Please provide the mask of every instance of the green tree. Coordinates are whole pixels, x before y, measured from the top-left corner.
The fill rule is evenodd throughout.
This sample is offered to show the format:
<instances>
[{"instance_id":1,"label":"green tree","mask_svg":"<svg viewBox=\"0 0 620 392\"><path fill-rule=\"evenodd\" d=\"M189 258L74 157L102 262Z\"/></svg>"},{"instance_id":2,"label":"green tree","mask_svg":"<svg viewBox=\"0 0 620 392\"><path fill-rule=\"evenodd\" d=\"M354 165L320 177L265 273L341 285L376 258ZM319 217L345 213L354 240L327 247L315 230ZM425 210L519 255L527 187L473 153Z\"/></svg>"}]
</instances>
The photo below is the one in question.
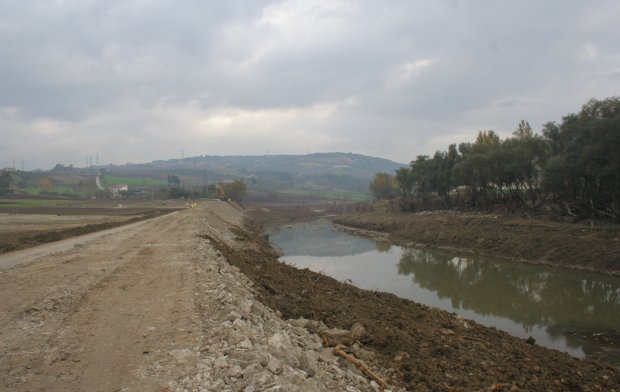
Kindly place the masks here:
<instances>
[{"instance_id":1,"label":"green tree","mask_svg":"<svg viewBox=\"0 0 620 392\"><path fill-rule=\"evenodd\" d=\"M369 187L369 188L375 200L393 199L396 195L396 190L394 184L394 178L387 173L382 172L375 175Z\"/></svg>"},{"instance_id":2,"label":"green tree","mask_svg":"<svg viewBox=\"0 0 620 392\"><path fill-rule=\"evenodd\" d=\"M208 185L204 185L202 188L201 193L201 197L204 197L215 198L218 196L218 192L217 187L215 184L210 184Z\"/></svg>"},{"instance_id":3,"label":"green tree","mask_svg":"<svg viewBox=\"0 0 620 392\"><path fill-rule=\"evenodd\" d=\"M499 151L501 141L498 135L493 131L479 131L475 144L461 144L459 147L462 157L455 164L454 169L454 177L458 179L458 185L464 186L468 188L470 192L468 204L473 207L480 207L492 202L496 201L498 187L501 190L501 174L500 176L502 162L501 155Z\"/></svg>"},{"instance_id":4,"label":"green tree","mask_svg":"<svg viewBox=\"0 0 620 392\"><path fill-rule=\"evenodd\" d=\"M175 186L179 187L181 183L181 181L179 177L175 175L168 175L167 180L168 186Z\"/></svg>"},{"instance_id":5,"label":"green tree","mask_svg":"<svg viewBox=\"0 0 620 392\"><path fill-rule=\"evenodd\" d=\"M39 192L42 193L47 193L53 191L53 183L49 178L45 177L39 179L38 183L39 187Z\"/></svg>"},{"instance_id":6,"label":"green tree","mask_svg":"<svg viewBox=\"0 0 620 392\"><path fill-rule=\"evenodd\" d=\"M424 203L426 192L434 174L432 169L433 163L428 155L418 155L415 161L412 161L410 165L411 179L415 186L418 200Z\"/></svg>"},{"instance_id":7,"label":"green tree","mask_svg":"<svg viewBox=\"0 0 620 392\"><path fill-rule=\"evenodd\" d=\"M523 139L530 138L534 136L532 129L529 123L524 120L521 120L515 132L513 132L513 136L518 139Z\"/></svg>"},{"instance_id":8,"label":"green tree","mask_svg":"<svg viewBox=\"0 0 620 392\"><path fill-rule=\"evenodd\" d=\"M189 198L191 193L187 190L180 187L171 187L169 190L169 196L171 199L184 198Z\"/></svg>"},{"instance_id":9,"label":"green tree","mask_svg":"<svg viewBox=\"0 0 620 392\"><path fill-rule=\"evenodd\" d=\"M592 99L586 103L578 114L570 114L564 117L561 124L548 123L543 130L544 139L551 154L543 173L543 187L554 196L555 200L565 207L565 211L570 214L586 215L591 214L616 218L620 223L620 97L612 97L602 100Z\"/></svg>"},{"instance_id":10,"label":"green tree","mask_svg":"<svg viewBox=\"0 0 620 392\"><path fill-rule=\"evenodd\" d=\"M547 148L543 138L533 133L527 122L521 121L512 138L506 139L501 145L499 152L501 159L500 171L498 175L498 181L502 188L510 193L512 201L519 205L524 204L527 198L534 205L543 201L541 186L542 171L547 158Z\"/></svg>"},{"instance_id":11,"label":"green tree","mask_svg":"<svg viewBox=\"0 0 620 392\"><path fill-rule=\"evenodd\" d=\"M561 123L549 122L543 125L541 135L535 133L527 121L521 120L510 138L503 140L493 130L479 131L474 143L463 143L449 146L448 151L437 151L432 158L421 154L406 168L399 169L395 176L400 191L401 203L407 210L413 210L414 194L424 208L428 203L427 195L434 193L443 197L447 207L451 205L450 194L455 191L460 206L487 207L500 203L517 206L539 207L545 201L552 200L564 206L566 212L573 215L612 217L620 221L620 97L612 97L602 100L592 99L583 105L580 112L563 116Z\"/></svg>"},{"instance_id":12,"label":"green tree","mask_svg":"<svg viewBox=\"0 0 620 392\"><path fill-rule=\"evenodd\" d=\"M223 184L223 188L226 196L227 197L237 202L241 203L243 198L246 194L247 189L246 188L246 184L241 180L237 179L230 183Z\"/></svg>"},{"instance_id":13,"label":"green tree","mask_svg":"<svg viewBox=\"0 0 620 392\"><path fill-rule=\"evenodd\" d=\"M414 184L415 182L413 177L411 168L401 168L396 171L396 180L400 193L400 199L402 208L407 211L412 211L414 210L412 193Z\"/></svg>"},{"instance_id":14,"label":"green tree","mask_svg":"<svg viewBox=\"0 0 620 392\"><path fill-rule=\"evenodd\" d=\"M614 117L591 117L589 129L590 135L590 144L584 147L581 156L582 171L588 187L586 190L589 206L595 214L617 218L620 223L620 110L614 112L606 106L602 106L602 115ZM620 109L618 102L610 102L610 106L616 103Z\"/></svg>"},{"instance_id":15,"label":"green tree","mask_svg":"<svg viewBox=\"0 0 620 392\"><path fill-rule=\"evenodd\" d=\"M479 132L477 136L475 144L480 145L499 145L501 141L500 137L493 130L490 130L486 131L479 131Z\"/></svg>"},{"instance_id":16,"label":"green tree","mask_svg":"<svg viewBox=\"0 0 620 392\"><path fill-rule=\"evenodd\" d=\"M0 196L8 194L10 191L11 186L13 182L13 179L10 173L6 171L2 171L1 173L0 171Z\"/></svg>"}]
</instances>

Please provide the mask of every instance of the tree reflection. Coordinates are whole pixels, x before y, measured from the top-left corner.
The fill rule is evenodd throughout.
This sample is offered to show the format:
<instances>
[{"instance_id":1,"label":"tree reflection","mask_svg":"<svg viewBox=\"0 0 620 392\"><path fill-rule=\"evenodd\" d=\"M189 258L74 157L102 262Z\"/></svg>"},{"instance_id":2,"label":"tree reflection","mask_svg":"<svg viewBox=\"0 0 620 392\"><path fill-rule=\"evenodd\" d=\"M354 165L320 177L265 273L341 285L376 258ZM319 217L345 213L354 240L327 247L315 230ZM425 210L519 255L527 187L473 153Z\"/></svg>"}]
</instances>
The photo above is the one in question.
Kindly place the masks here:
<instances>
[{"instance_id":1,"label":"tree reflection","mask_svg":"<svg viewBox=\"0 0 620 392\"><path fill-rule=\"evenodd\" d=\"M377 241L375 243L375 248L378 252L383 253L389 252L391 248L391 244L389 242Z\"/></svg>"},{"instance_id":2,"label":"tree reflection","mask_svg":"<svg viewBox=\"0 0 620 392\"><path fill-rule=\"evenodd\" d=\"M558 270L518 263L500 262L470 258L456 257L445 252L416 249L406 249L398 264L398 272L402 275L413 275L414 282L426 289L436 292L440 298L450 298L453 308L472 310L483 315L490 315L508 318L521 325L529 332L533 326L545 326L551 335L558 334L565 335L566 331L591 330L595 326L600 330L618 330L620 323L620 279L594 275L585 280L582 274L570 271Z\"/></svg>"}]
</instances>

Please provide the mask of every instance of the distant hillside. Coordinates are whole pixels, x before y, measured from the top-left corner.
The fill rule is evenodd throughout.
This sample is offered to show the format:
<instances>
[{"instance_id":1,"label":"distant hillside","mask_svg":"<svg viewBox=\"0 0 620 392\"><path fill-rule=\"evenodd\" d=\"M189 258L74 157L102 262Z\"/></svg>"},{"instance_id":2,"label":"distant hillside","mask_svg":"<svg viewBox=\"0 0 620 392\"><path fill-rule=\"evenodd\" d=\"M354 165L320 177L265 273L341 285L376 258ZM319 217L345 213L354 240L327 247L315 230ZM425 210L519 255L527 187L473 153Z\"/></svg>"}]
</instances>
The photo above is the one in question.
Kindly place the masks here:
<instances>
[{"instance_id":1,"label":"distant hillside","mask_svg":"<svg viewBox=\"0 0 620 392\"><path fill-rule=\"evenodd\" d=\"M115 184L128 184L129 194L138 197L145 195L167 197L169 188L169 178L180 179L180 186L189 191L195 197L205 197L205 185L229 180L242 179L247 185L250 198L274 200L337 199L364 200L369 198L369 185L375 173L382 171L390 173L405 165L385 159L350 153L319 153L306 155L224 156L202 156L180 159L160 160L149 163L99 166L77 168L58 165L50 171L12 173L14 194L90 197L104 195L95 186L95 179L99 173L101 184L106 188Z\"/></svg>"},{"instance_id":2,"label":"distant hillside","mask_svg":"<svg viewBox=\"0 0 620 392\"><path fill-rule=\"evenodd\" d=\"M110 165L105 168L108 174L131 177L166 179L169 174L179 176L183 185L194 186L232 179L243 179L248 184L250 191L261 192L277 192L295 194L302 190L310 192L350 192L362 194L368 193L368 186L375 173L382 171L390 173L405 165L381 158L349 153L318 153L305 155L224 156L200 156L181 159L161 160L143 164Z\"/></svg>"}]
</instances>

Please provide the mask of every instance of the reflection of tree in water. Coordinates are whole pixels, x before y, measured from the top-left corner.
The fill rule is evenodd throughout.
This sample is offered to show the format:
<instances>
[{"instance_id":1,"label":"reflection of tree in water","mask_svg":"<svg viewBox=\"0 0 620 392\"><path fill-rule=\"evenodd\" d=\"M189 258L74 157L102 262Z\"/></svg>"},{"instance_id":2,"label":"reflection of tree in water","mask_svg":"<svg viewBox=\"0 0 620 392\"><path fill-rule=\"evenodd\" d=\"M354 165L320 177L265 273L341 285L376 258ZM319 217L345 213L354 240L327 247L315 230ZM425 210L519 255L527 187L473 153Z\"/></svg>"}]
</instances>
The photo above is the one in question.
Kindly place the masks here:
<instances>
[{"instance_id":1,"label":"reflection of tree in water","mask_svg":"<svg viewBox=\"0 0 620 392\"><path fill-rule=\"evenodd\" d=\"M403 275L413 274L414 281L422 287L436 292L440 298L451 298L453 308L471 309L480 314L506 317L522 325L529 331L535 325L561 325L571 329L576 328L587 329L594 325L603 329L617 329L620 324L620 283L617 279L601 276L599 280L584 280L575 273L564 271L553 272L539 267L515 263L493 262L455 257L445 252L414 249L406 249L398 265L398 272Z\"/></svg>"},{"instance_id":2,"label":"reflection of tree in water","mask_svg":"<svg viewBox=\"0 0 620 392\"><path fill-rule=\"evenodd\" d=\"M558 325L554 325L547 328L547 333L552 336L564 336L567 346L575 348L581 348L587 356L597 356L601 357L605 360L615 364L620 365L620 330L612 331L600 331L585 330L577 328L568 328Z\"/></svg>"},{"instance_id":3,"label":"reflection of tree in water","mask_svg":"<svg viewBox=\"0 0 620 392\"><path fill-rule=\"evenodd\" d=\"M391 248L391 244L389 242L377 241L375 243L375 248L378 252L383 253L389 252Z\"/></svg>"}]
</instances>

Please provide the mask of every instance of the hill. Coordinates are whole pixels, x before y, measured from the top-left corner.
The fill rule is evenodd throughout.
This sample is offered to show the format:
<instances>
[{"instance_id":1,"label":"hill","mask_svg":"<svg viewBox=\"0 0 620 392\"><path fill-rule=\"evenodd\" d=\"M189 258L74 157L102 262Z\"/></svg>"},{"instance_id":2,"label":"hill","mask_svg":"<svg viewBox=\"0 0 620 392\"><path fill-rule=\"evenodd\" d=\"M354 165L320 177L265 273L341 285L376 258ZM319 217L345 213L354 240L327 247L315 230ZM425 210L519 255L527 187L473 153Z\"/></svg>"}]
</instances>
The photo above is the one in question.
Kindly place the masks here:
<instances>
[{"instance_id":1,"label":"hill","mask_svg":"<svg viewBox=\"0 0 620 392\"><path fill-rule=\"evenodd\" d=\"M114 165L105 167L106 174L126 177L159 179L164 180L169 175L179 176L182 186L192 188L211 183L235 179L244 179L250 192L254 195L278 193L279 197L306 196L328 198L348 195L351 199L366 197L369 184L375 173L382 171L392 173L397 169L405 165L381 158L349 153L316 153L305 155L222 156L200 156L181 159L162 160L141 164Z\"/></svg>"},{"instance_id":2,"label":"hill","mask_svg":"<svg viewBox=\"0 0 620 392\"><path fill-rule=\"evenodd\" d=\"M158 193L163 188L168 187L170 177L177 177L181 187L199 195L207 184L214 184L219 182L240 179L247 183L249 198L275 200L317 198L362 200L368 198L368 186L375 173L383 171L390 173L405 165L381 158L349 153L317 153L304 155L221 156L198 156L181 159L159 160L148 163L116 165L82 168L65 167L58 165L50 171L38 172L13 172L14 188L21 193L36 194L57 194L87 197L93 196L98 192L94 182L97 174L101 174L102 185L127 184L131 192L152 194L154 187L156 196L164 197L165 193Z\"/></svg>"}]
</instances>

